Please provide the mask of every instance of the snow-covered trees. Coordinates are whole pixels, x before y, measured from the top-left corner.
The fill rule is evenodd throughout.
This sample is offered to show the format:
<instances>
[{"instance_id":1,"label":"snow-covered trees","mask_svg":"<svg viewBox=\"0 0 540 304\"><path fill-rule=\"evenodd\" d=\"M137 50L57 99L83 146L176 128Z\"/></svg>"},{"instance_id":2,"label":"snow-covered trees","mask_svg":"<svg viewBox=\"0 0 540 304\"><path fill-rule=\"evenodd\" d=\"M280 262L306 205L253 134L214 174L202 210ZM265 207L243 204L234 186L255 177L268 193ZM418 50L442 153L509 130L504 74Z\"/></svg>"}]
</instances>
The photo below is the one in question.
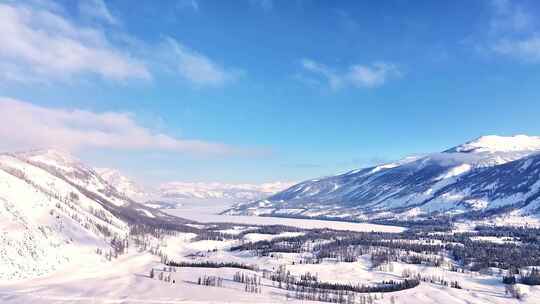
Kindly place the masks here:
<instances>
[{"instance_id":1,"label":"snow-covered trees","mask_svg":"<svg viewBox=\"0 0 540 304\"><path fill-rule=\"evenodd\" d=\"M244 290L245 292L256 293L260 293L262 292L262 288L261 279L259 276L255 275L249 275L245 274L242 272L236 272L233 277L233 281L244 284Z\"/></svg>"},{"instance_id":2,"label":"snow-covered trees","mask_svg":"<svg viewBox=\"0 0 540 304\"><path fill-rule=\"evenodd\" d=\"M250 270L256 270L257 268L256 266L233 262L215 262L209 261L187 262L181 262L169 261L165 264L169 266L180 267L188 267L211 268L224 268L222 267L236 268Z\"/></svg>"},{"instance_id":3,"label":"snow-covered trees","mask_svg":"<svg viewBox=\"0 0 540 304\"><path fill-rule=\"evenodd\" d=\"M531 271L521 276L521 283L528 285L540 285L540 271L537 269L539 268L533 268Z\"/></svg>"},{"instance_id":4,"label":"snow-covered trees","mask_svg":"<svg viewBox=\"0 0 540 304\"><path fill-rule=\"evenodd\" d=\"M223 283L223 278L218 276L208 276L204 275L204 276L198 278L197 283L198 285L211 286L218 287L222 287Z\"/></svg>"}]
</instances>

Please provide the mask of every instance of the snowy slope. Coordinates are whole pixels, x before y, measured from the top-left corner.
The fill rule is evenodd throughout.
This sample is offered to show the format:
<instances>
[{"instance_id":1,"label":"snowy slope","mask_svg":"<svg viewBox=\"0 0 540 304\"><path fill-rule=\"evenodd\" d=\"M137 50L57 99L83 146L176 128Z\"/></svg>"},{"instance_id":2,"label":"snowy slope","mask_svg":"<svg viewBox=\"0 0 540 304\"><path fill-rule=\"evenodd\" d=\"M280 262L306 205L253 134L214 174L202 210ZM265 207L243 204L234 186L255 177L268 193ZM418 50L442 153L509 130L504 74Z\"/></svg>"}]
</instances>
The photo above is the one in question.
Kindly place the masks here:
<instances>
[{"instance_id":1,"label":"snowy slope","mask_svg":"<svg viewBox=\"0 0 540 304\"><path fill-rule=\"evenodd\" d=\"M448 151L470 153L488 152L490 153L507 152L511 152L536 151L540 150L540 137L535 136L519 135L508 137L493 135L484 136L472 141L456 147Z\"/></svg>"},{"instance_id":2,"label":"snowy slope","mask_svg":"<svg viewBox=\"0 0 540 304\"><path fill-rule=\"evenodd\" d=\"M129 253L111 261L97 261L90 256L85 256L85 260L65 268L61 271L46 277L0 285L0 303L166 303L170 304L251 303L265 304L270 303L328 303L293 299L285 290L263 278L261 293L247 293L243 283L233 282L232 277L240 270L233 268L202 268L180 267L169 273L174 283L167 282L148 276L150 269L164 269L156 256L130 248ZM292 275L299 275L309 272L328 282L350 283L355 284L400 278L405 270L441 278L450 281L458 281L462 289L446 287L436 283L422 282L415 288L384 294L377 294L377 299L372 303L383 304L398 303L402 304L463 303L487 304L524 303L537 303L540 295L540 287L517 284L523 294L522 300L512 299L506 292L499 273L485 274L468 272L464 273L451 271L446 267L435 267L419 264L407 264L399 262L393 262L385 267L374 267L369 255L363 255L355 262L338 262L330 258L318 264L297 263L303 253L281 253L271 257L265 256L261 257L227 250L235 241L229 240L218 241L194 240L194 234L181 234L176 236L169 236L164 241L167 255L176 260L185 260L187 254L201 252L213 253L195 259L200 261L235 262L256 265L261 269L275 269L283 264ZM202 286L197 284L198 278L207 275L224 277L223 287ZM242 270L245 275L261 275L261 272Z\"/></svg>"},{"instance_id":3,"label":"snowy slope","mask_svg":"<svg viewBox=\"0 0 540 304\"><path fill-rule=\"evenodd\" d=\"M49 149L45 150L38 150L27 152L18 153L14 155L24 161L32 165L42 168L52 174L59 176L76 185L88 190L118 206L122 206L128 202L127 197L122 194L105 180L94 170L81 162L70 154L56 150Z\"/></svg>"},{"instance_id":4,"label":"snowy slope","mask_svg":"<svg viewBox=\"0 0 540 304\"><path fill-rule=\"evenodd\" d=\"M269 214L291 216L322 216L352 219L361 219L391 217L415 217L420 215L449 214L473 214L480 216L517 210L522 214L539 214L538 206L540 163L540 137L518 135L512 137L486 136L442 152L415 158L408 158L399 162L352 171L340 175L314 180L305 181L266 199L238 205L227 212L231 214Z\"/></svg>"},{"instance_id":5,"label":"snowy slope","mask_svg":"<svg viewBox=\"0 0 540 304\"><path fill-rule=\"evenodd\" d=\"M87 166L72 156L64 152L50 150L41 150L12 154L15 157L33 166L38 167L59 178L62 179L75 187L121 219L131 223L139 223L155 225L174 225L188 222L187 221L171 216L160 211L142 204L136 202L122 193L100 176L98 172L92 168Z\"/></svg>"},{"instance_id":6,"label":"snowy slope","mask_svg":"<svg viewBox=\"0 0 540 304\"><path fill-rule=\"evenodd\" d=\"M127 233L127 225L97 203L63 180L52 175L40 168L28 164L14 157L7 155L0 155L0 279L10 279L30 277L43 274L55 269L72 258L72 249L82 250L87 247L91 247L93 251L98 247L106 247L104 240L106 234L111 233L121 235Z\"/></svg>"},{"instance_id":7,"label":"snowy slope","mask_svg":"<svg viewBox=\"0 0 540 304\"><path fill-rule=\"evenodd\" d=\"M130 224L144 224L162 227L167 226L181 225L187 221L135 203L122 195L95 172L68 154L52 150L43 150L13 154L0 154L0 280L9 280L37 276L50 272L65 263L77 258L80 252L94 251L99 247L107 251L107 240L114 236L123 237L128 232Z\"/></svg>"}]
</instances>

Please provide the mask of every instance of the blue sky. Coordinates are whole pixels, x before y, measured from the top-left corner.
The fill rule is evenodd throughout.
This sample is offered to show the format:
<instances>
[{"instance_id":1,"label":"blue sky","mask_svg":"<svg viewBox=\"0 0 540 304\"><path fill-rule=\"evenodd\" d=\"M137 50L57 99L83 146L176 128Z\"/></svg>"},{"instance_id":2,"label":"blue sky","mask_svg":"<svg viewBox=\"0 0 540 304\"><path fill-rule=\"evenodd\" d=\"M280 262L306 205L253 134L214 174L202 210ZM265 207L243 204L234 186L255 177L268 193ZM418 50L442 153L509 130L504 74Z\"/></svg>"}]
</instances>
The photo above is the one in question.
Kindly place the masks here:
<instances>
[{"instance_id":1,"label":"blue sky","mask_svg":"<svg viewBox=\"0 0 540 304\"><path fill-rule=\"evenodd\" d=\"M1 119L7 121L0 128L2 150L54 147L69 150L92 165L118 168L146 183L154 184L170 180L239 182L296 181L397 159L412 154L439 151L483 135L540 134L539 70L540 62L540 4L535 1L286 1L212 1L208 0L148 1L65 1L0 1L0 104Z\"/></svg>"}]
</instances>

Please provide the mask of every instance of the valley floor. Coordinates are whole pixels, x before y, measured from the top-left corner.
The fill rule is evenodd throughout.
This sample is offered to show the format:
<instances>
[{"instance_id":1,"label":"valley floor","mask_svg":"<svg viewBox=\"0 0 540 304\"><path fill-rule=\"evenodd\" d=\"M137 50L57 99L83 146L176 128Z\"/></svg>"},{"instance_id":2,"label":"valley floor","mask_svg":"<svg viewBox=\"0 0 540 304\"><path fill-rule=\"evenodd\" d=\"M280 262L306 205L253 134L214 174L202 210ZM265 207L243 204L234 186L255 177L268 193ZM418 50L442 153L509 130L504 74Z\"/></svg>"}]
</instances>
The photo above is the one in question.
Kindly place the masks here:
<instances>
[{"instance_id":1,"label":"valley floor","mask_svg":"<svg viewBox=\"0 0 540 304\"><path fill-rule=\"evenodd\" d=\"M293 228L288 231L271 234L258 231L250 232L250 225L266 225L285 224L307 229L326 227L339 230L394 232L405 230L400 227L351 223L277 218L235 217L215 215L215 206L186 205L181 210L168 210L173 214L205 222L237 222L217 232L240 236L236 239L208 240L197 240L194 233L178 233L151 240L152 246L158 247L162 254L176 262L223 262L257 266L257 271L233 268L167 267L166 271L160 257L149 250L140 250L132 243L127 253L109 261L103 254L97 254L94 248L72 248L71 260L49 275L15 281L0 281L0 303L14 304L27 303L151 303L162 304L195 303L317 303L304 300L294 300L293 292L278 288L277 284L266 278L260 280L260 292L255 293L245 292L246 285L232 280L236 273L241 273L247 276L260 276L264 270L274 272L282 266L293 276L299 276L308 272L316 275L320 281L355 285L402 279L404 271L442 278L447 281L459 281L462 289L422 281L418 287L394 292L363 294L375 303L397 303L410 304L447 303L453 304L478 303L537 303L540 296L540 286L529 287L517 284L523 296L521 300L512 299L505 291L500 275L496 271L490 274L450 272L447 266L437 267L392 262L378 267L373 267L370 254L363 254L354 262L342 262L328 258L317 264L306 264L301 262L307 253L276 253L262 257L247 250L230 251L232 246L253 242L302 236L307 231ZM210 276L220 277L223 281L220 287L198 285L199 279ZM162 273L171 277L171 282L159 279ZM501 242L501 240L487 237L481 240ZM151 279L150 272L153 268L155 277ZM210 224L203 224L199 226L216 227ZM358 297L355 303L371 303L359 301Z\"/></svg>"},{"instance_id":2,"label":"valley floor","mask_svg":"<svg viewBox=\"0 0 540 304\"><path fill-rule=\"evenodd\" d=\"M334 221L307 219L284 218L274 217L240 216L223 215L217 214L233 205L229 202L225 202L197 200L187 200L181 203L181 208L175 209L167 209L163 210L169 214L196 221L204 223L212 223L223 222L239 224L268 225L284 225L307 229L325 228L329 228L337 230L366 231L401 232L405 228L394 226L380 225L365 223L358 223Z\"/></svg>"},{"instance_id":3,"label":"valley floor","mask_svg":"<svg viewBox=\"0 0 540 304\"><path fill-rule=\"evenodd\" d=\"M238 269L230 268L210 268L176 267L173 272L166 271L165 276L170 274L175 283L162 281L157 278L163 267L158 256L152 255L147 251L141 252L132 246L127 253L109 261L102 256L90 252L83 254L76 260L48 276L14 282L0 282L0 303L9 303L181 303L309 303L309 301L294 300L288 297L286 290L277 288L270 280L263 279L261 293L248 293L244 291L244 284L231 280ZM435 303L536 303L540 295L540 287L520 287L525 295L523 300L519 301L511 298L505 294L505 289L499 277L492 275L450 272L442 268L406 264L395 262L383 269L372 268L369 255L361 256L357 262L348 263L329 260L314 265L293 263L299 259L299 254L278 254L272 257L258 257L242 251L234 252L226 249L239 242L235 240L213 241L207 240L195 241L193 234L184 233L174 236L170 236L161 241L163 252L177 261L193 261L185 256L196 254L199 261L233 262L257 265L261 269L273 270L283 264L294 275L307 272L316 273L322 281L346 283L371 282L399 278L405 268L426 275L441 276L448 280L460 280L463 289L456 289L425 282L414 288L385 294L373 293L374 303L408 303L412 304ZM198 278L204 276L221 276L224 282L222 287L197 285ZM151 279L149 274L153 267L156 271L156 278ZM250 270L240 270L247 275L257 274ZM258 235L246 234L251 240Z\"/></svg>"}]
</instances>

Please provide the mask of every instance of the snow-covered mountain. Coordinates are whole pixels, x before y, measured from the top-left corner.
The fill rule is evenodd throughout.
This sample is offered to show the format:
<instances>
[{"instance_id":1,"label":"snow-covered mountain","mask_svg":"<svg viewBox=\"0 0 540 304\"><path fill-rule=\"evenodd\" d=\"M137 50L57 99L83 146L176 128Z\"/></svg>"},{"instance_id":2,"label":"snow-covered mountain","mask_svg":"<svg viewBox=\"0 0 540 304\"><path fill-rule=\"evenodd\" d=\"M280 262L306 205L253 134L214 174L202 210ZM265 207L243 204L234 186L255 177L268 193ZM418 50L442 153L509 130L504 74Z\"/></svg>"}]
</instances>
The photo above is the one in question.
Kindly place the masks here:
<instances>
[{"instance_id":1,"label":"snow-covered mountain","mask_svg":"<svg viewBox=\"0 0 540 304\"><path fill-rule=\"evenodd\" d=\"M181 182L177 181L164 183L156 188L144 188L128 177L116 169L104 168L94 169L105 181L116 189L121 194L133 200L155 208L165 209L174 208L184 200L233 200L238 202L242 202L264 198L283 190L293 185L295 183L285 182L277 182L258 184L236 184L212 182L208 183L202 182Z\"/></svg>"},{"instance_id":2,"label":"snow-covered mountain","mask_svg":"<svg viewBox=\"0 0 540 304\"><path fill-rule=\"evenodd\" d=\"M351 171L344 174L306 181L293 186L266 199L237 205L228 214L249 214L258 215L267 214L291 216L328 217L355 219L419 217L430 215L468 215L483 216L511 212L522 214L540 214L540 137L519 135L511 137L493 136L485 136L439 153L434 153L419 157L411 157L398 162Z\"/></svg>"},{"instance_id":3,"label":"snow-covered mountain","mask_svg":"<svg viewBox=\"0 0 540 304\"><path fill-rule=\"evenodd\" d=\"M96 172L68 154L53 150L40 150L28 152L0 154L0 279L10 279L36 276L52 271L64 263L76 257L80 251L94 251L98 248L103 248L106 253L109 239L115 236L121 238L129 232L129 224L143 224L162 227L185 224L186 220L168 215L130 200L103 179Z\"/></svg>"},{"instance_id":4,"label":"snow-covered mountain","mask_svg":"<svg viewBox=\"0 0 540 304\"><path fill-rule=\"evenodd\" d=\"M144 202L151 198L151 192L146 190L130 178L121 173L119 170L111 168L96 168L95 170L107 183L115 188L118 192L127 197L135 201L140 202Z\"/></svg>"},{"instance_id":5,"label":"snow-covered mountain","mask_svg":"<svg viewBox=\"0 0 540 304\"><path fill-rule=\"evenodd\" d=\"M159 191L160 195L164 198L191 199L233 199L239 201L244 201L264 198L283 190L293 185L293 183L282 182L278 182L258 184L242 184L212 183L169 182L160 186Z\"/></svg>"}]
</instances>

